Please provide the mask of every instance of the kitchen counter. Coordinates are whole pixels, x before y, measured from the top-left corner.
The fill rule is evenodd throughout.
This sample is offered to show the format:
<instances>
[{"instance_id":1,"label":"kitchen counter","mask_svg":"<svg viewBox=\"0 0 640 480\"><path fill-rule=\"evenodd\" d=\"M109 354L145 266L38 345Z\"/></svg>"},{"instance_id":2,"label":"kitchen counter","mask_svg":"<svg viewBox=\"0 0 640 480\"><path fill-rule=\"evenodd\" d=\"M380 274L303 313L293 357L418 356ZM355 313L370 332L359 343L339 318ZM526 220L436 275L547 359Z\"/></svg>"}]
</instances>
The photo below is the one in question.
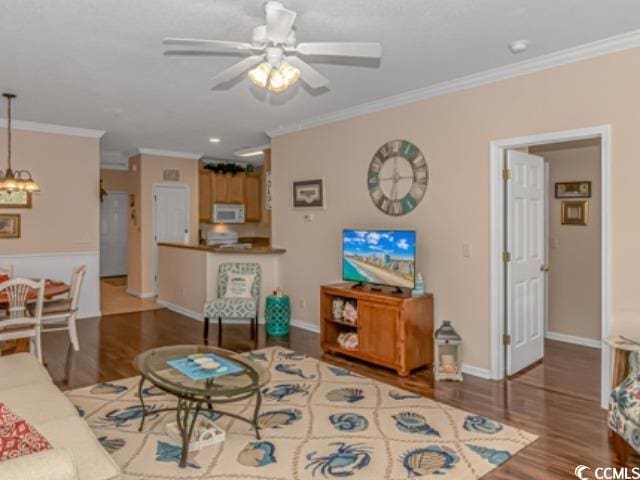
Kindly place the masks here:
<instances>
[{"instance_id":1,"label":"kitchen counter","mask_svg":"<svg viewBox=\"0 0 640 480\"><path fill-rule=\"evenodd\" d=\"M286 252L286 250L281 248L276 248L268 246L254 246L247 248L237 248L227 247L225 248L217 246L199 245L172 243L158 243L159 246L171 247L185 249L197 250L211 253L230 254L245 254L249 255L254 254L282 254Z\"/></svg>"}]
</instances>

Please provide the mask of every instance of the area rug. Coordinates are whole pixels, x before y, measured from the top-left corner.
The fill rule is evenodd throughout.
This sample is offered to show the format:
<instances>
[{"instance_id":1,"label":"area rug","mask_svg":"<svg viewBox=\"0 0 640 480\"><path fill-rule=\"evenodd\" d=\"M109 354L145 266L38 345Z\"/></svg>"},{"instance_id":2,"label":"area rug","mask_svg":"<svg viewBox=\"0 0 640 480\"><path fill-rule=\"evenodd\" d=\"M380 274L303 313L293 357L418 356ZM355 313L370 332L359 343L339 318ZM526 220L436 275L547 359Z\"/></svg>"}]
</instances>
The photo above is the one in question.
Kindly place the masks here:
<instances>
[{"instance_id":1,"label":"area rug","mask_svg":"<svg viewBox=\"0 0 640 480\"><path fill-rule=\"evenodd\" d=\"M174 404L175 400L151 386L144 389L145 403L149 409L143 433L137 432L141 414L137 392L137 377L92 386L67 392L68 396L89 424L104 447L121 467L124 479L182 479L289 480L341 478L375 480L418 478L461 479L478 478L507 461L521 449L536 439L534 435L382 383L346 370L279 347L272 347L245 354L250 358L269 365L272 378L263 391L263 401L260 418L262 440L256 440L248 424L224 416L214 419L228 434L224 443L192 452L185 469L178 468L180 449L165 433L165 425L176 417L173 412L153 413L158 409ZM243 415L251 415L253 402L244 402L225 409Z\"/></svg>"}]
</instances>

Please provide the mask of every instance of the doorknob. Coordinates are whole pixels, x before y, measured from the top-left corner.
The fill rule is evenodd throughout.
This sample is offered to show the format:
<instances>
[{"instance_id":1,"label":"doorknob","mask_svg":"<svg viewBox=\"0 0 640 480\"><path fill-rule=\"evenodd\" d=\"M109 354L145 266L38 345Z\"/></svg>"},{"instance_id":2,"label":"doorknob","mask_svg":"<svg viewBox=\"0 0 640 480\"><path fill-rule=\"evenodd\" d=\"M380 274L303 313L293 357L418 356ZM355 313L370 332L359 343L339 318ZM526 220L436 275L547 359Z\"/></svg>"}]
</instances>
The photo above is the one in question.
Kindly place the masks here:
<instances>
[{"instance_id":1,"label":"doorknob","mask_svg":"<svg viewBox=\"0 0 640 480\"><path fill-rule=\"evenodd\" d=\"M540 267L540 271L544 272L548 272L550 269L550 265L546 264L542 264Z\"/></svg>"}]
</instances>

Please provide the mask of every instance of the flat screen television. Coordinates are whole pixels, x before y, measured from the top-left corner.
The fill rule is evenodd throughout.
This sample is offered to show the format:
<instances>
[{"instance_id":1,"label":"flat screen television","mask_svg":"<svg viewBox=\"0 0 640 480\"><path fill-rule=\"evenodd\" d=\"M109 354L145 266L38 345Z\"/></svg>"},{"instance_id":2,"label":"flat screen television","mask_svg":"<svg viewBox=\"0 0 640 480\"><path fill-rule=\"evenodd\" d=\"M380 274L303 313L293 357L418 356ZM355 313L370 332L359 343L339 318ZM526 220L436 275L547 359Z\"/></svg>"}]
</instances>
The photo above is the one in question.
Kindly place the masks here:
<instances>
[{"instance_id":1,"label":"flat screen television","mask_svg":"<svg viewBox=\"0 0 640 480\"><path fill-rule=\"evenodd\" d=\"M415 256L416 232L407 230L365 230L345 229L343 233L342 264L343 280L361 283L367 283L413 289L415 285Z\"/></svg>"}]
</instances>

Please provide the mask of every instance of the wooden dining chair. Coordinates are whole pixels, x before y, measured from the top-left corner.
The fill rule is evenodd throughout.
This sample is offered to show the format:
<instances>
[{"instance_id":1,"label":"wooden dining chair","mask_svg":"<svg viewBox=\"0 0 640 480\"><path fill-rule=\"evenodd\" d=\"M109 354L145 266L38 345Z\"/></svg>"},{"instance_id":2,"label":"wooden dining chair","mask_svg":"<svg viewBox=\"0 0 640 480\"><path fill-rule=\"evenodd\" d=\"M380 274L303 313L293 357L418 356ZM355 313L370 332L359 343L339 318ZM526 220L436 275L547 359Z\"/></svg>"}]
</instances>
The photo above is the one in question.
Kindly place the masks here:
<instances>
[{"instance_id":1,"label":"wooden dining chair","mask_svg":"<svg viewBox=\"0 0 640 480\"><path fill-rule=\"evenodd\" d=\"M70 282L70 289L68 295L64 298L56 299L44 302L42 313L42 332L44 333L67 330L72 345L75 351L79 351L79 343L76 326L76 319L80 292L83 280L86 273L86 266L83 265L73 270ZM34 310L34 306L30 306L30 310Z\"/></svg>"},{"instance_id":2,"label":"wooden dining chair","mask_svg":"<svg viewBox=\"0 0 640 480\"><path fill-rule=\"evenodd\" d=\"M8 306L6 315L0 318L0 341L28 338L30 342L30 350L42 363L41 330L41 324L44 299L45 280L36 281L20 278L0 282L0 298L6 299ZM32 315L28 310L27 305L29 300L34 300Z\"/></svg>"}]
</instances>

